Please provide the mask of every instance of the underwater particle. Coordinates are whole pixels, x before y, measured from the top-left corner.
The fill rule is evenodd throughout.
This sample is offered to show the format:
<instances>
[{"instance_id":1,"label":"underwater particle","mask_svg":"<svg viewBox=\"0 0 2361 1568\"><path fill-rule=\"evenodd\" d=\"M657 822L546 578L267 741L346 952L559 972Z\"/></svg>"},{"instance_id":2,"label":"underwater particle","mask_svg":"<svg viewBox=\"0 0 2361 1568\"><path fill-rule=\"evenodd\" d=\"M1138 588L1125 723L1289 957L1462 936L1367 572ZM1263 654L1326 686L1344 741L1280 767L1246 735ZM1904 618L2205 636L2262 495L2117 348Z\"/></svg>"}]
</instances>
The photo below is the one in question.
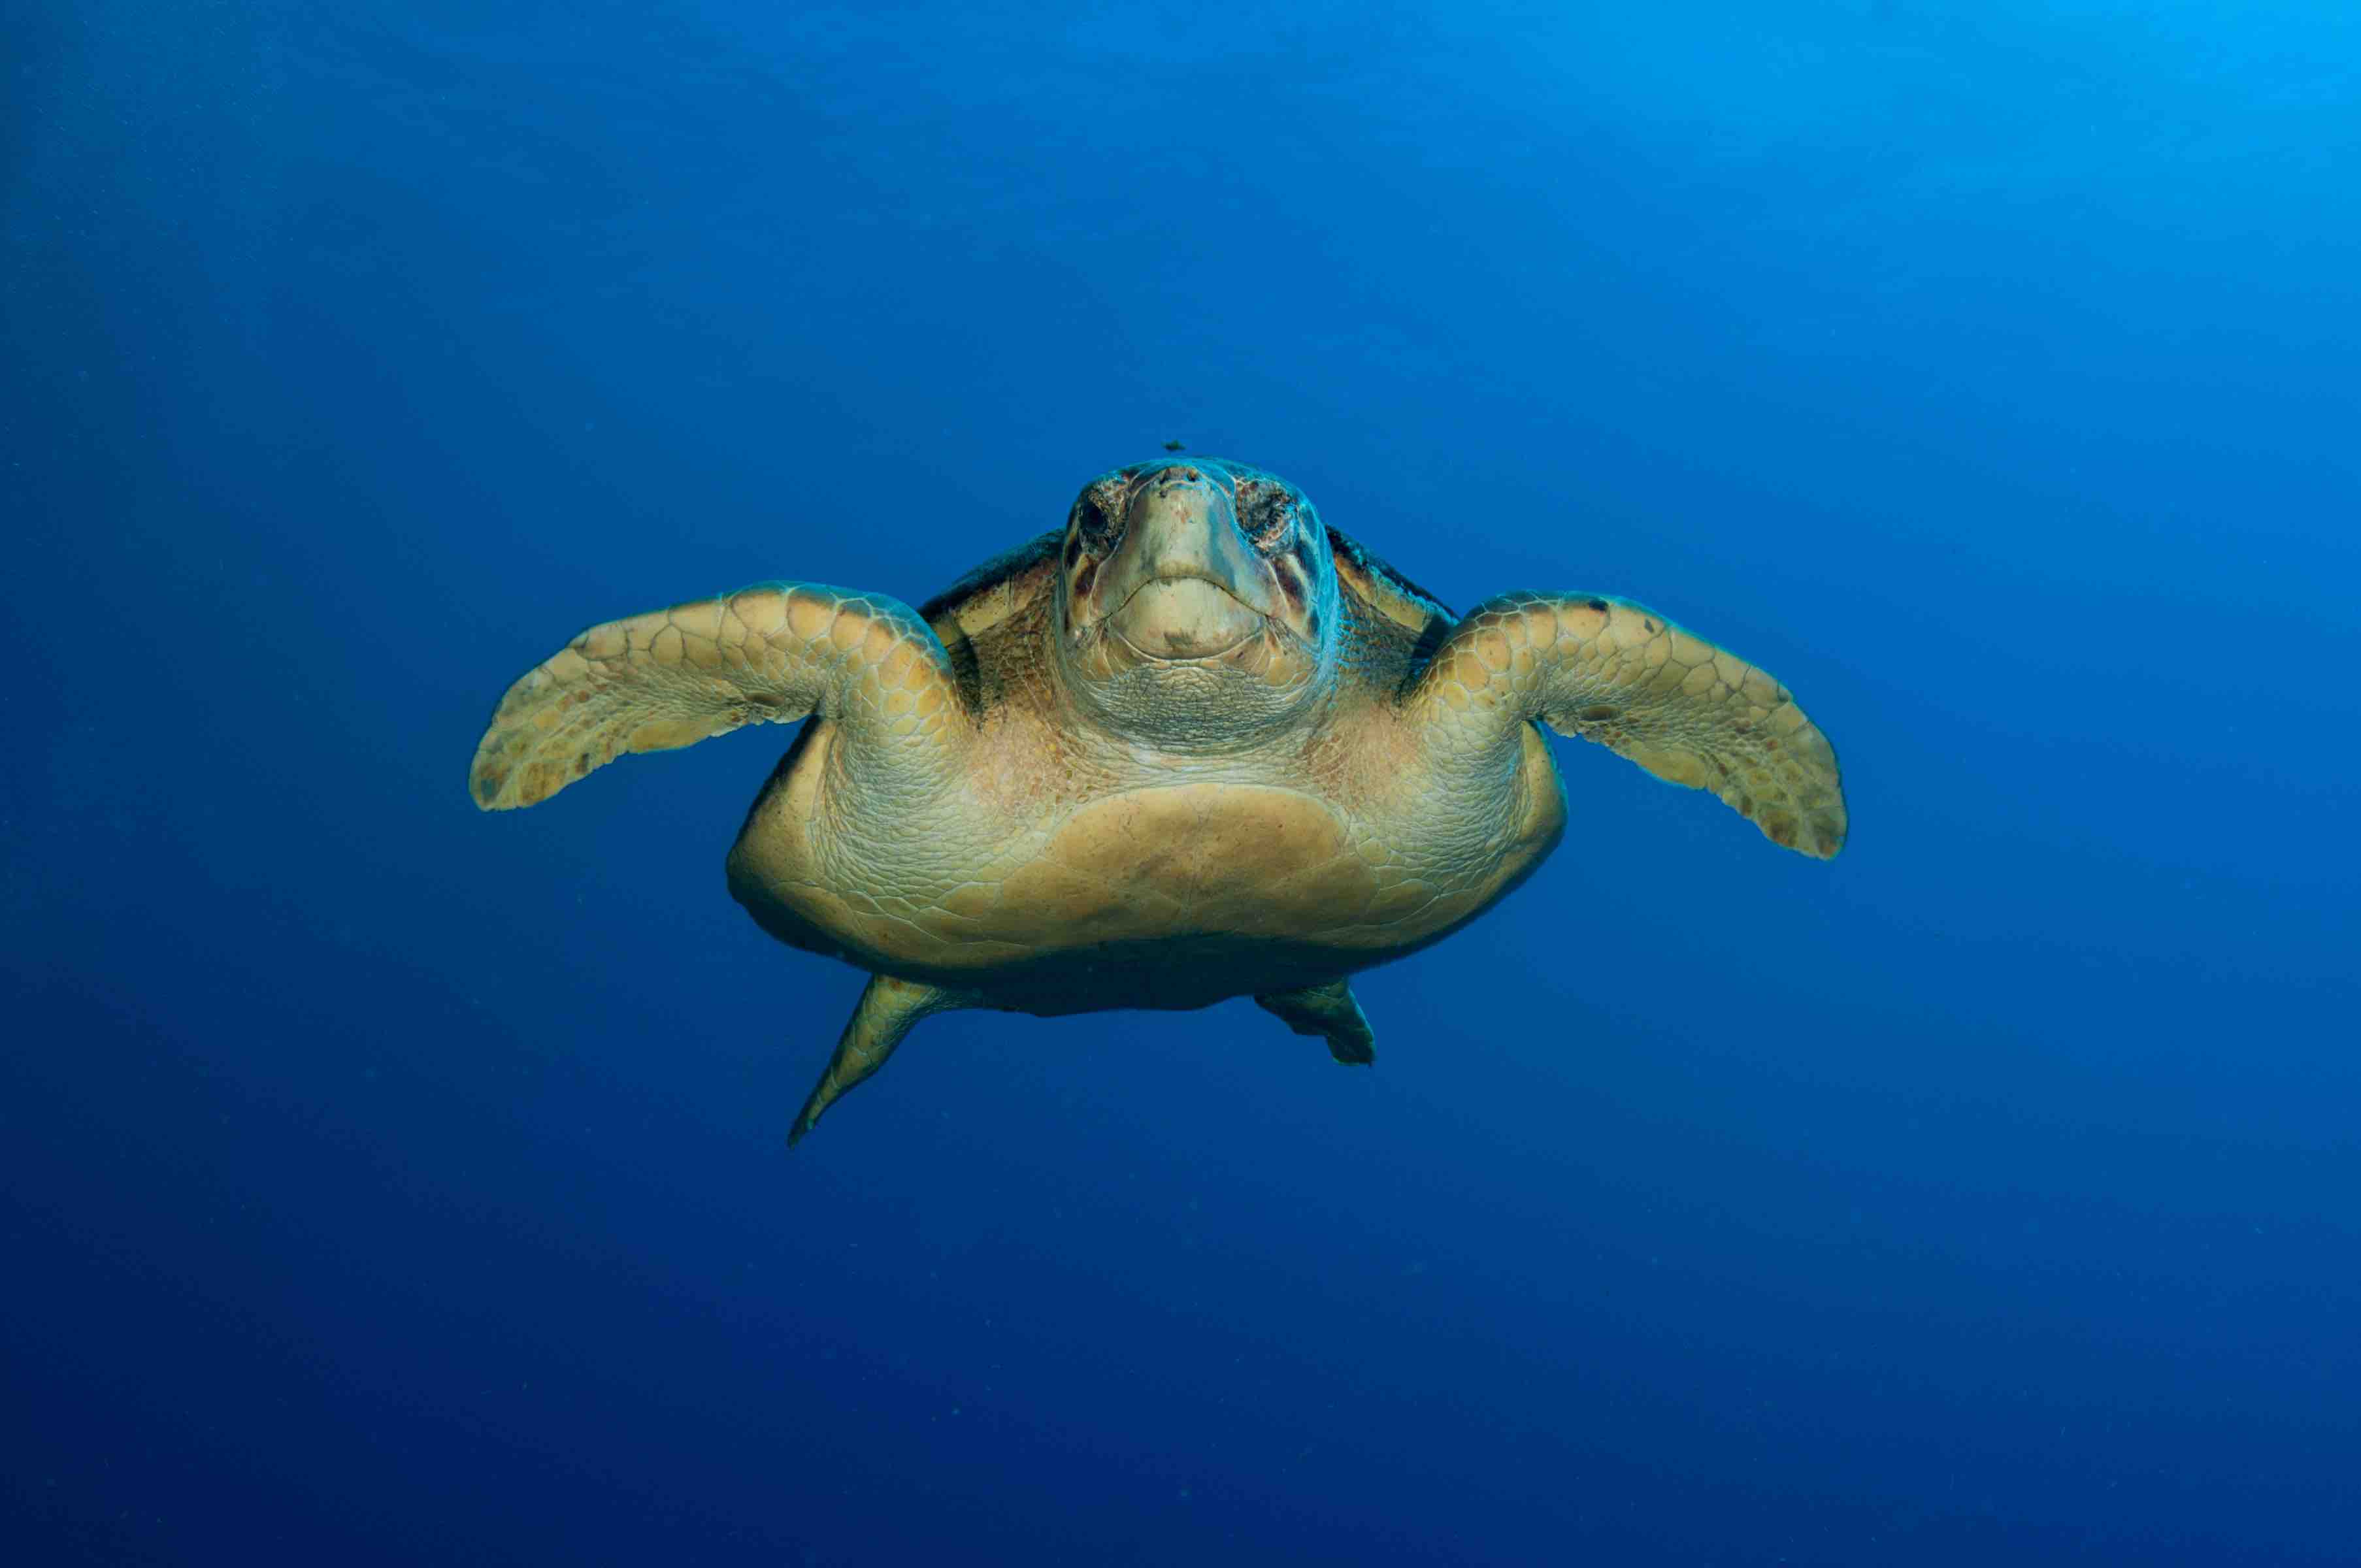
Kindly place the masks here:
<instances>
[{"instance_id":1,"label":"underwater particle","mask_svg":"<svg viewBox=\"0 0 2361 1568\"><path fill-rule=\"evenodd\" d=\"M1541 864L1565 828L1565 795L1543 731L1597 740L1663 780L1711 792L1781 846L1826 860L1843 847L1848 819L1835 751L1777 680L1642 606L1600 596L1506 592L1459 616L1339 529L1283 477L1242 463L1191 456L1135 463L1083 485L1064 523L980 566L917 609L884 594L779 581L592 627L510 686L470 762L470 795L488 811L535 805L625 753L681 748L749 724L807 720L745 819L727 862L730 892L766 932L789 947L849 961L872 978L788 1135L800 1140L840 1096L876 1072L917 1023L941 1012L984 1008L1049 1016L1116 1009L1191 1009L1246 996L1345 1064L1374 1062L1374 1034L1350 986L1354 973L1414 952L1486 912Z\"/></svg>"}]
</instances>

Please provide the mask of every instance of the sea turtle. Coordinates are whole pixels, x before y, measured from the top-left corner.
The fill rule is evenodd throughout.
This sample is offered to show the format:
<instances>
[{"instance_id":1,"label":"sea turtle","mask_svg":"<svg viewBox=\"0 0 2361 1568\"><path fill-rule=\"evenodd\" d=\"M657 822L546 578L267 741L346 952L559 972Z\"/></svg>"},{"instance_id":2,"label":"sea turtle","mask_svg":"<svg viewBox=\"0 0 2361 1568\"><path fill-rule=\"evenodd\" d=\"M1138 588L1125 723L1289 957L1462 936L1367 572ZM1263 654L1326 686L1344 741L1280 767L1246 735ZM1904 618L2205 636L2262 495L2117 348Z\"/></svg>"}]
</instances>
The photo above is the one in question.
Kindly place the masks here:
<instances>
[{"instance_id":1,"label":"sea turtle","mask_svg":"<svg viewBox=\"0 0 2361 1568\"><path fill-rule=\"evenodd\" d=\"M676 748L752 723L807 720L754 803L727 860L729 888L763 929L790 946L846 959L873 977L789 1136L797 1139L929 1014L981 1006L1049 1015L1115 1008L1191 1009L1246 995L1349 1064L1373 1060L1373 1034L1349 987L1352 973L1433 944L1475 918L1531 874L1564 833L1565 796L1542 727L1605 744L1662 778L1714 792L1779 845L1827 859L1841 848L1848 821L1833 749L1775 679L1637 603L1587 593L1506 593L1459 616L1320 516L1294 485L1249 465L1190 456L1134 464L1087 483L1064 524L980 566L915 612L891 597L809 583L775 582L592 627L508 689L474 757L470 793L488 810L534 805L621 753Z\"/></svg>"}]
</instances>

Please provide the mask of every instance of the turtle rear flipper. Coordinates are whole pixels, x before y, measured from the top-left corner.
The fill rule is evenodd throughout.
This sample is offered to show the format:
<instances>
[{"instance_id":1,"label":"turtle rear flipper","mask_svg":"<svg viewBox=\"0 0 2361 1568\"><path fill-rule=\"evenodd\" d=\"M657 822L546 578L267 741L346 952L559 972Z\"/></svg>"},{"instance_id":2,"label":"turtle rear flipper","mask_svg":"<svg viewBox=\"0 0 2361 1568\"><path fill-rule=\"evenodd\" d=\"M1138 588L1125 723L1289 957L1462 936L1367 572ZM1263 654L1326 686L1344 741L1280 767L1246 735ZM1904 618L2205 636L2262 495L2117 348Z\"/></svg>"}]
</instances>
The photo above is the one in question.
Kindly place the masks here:
<instances>
[{"instance_id":1,"label":"turtle rear flipper","mask_svg":"<svg viewBox=\"0 0 2361 1568\"><path fill-rule=\"evenodd\" d=\"M1348 1065L1374 1064L1374 1033L1352 992L1348 980L1341 979L1320 986L1255 996L1256 1003L1282 1020L1297 1034L1323 1038L1336 1061Z\"/></svg>"},{"instance_id":2,"label":"turtle rear flipper","mask_svg":"<svg viewBox=\"0 0 2361 1568\"><path fill-rule=\"evenodd\" d=\"M924 983L879 973L873 977L844 1029L826 1069L799 1113L787 1137L791 1146L809 1133L828 1108L851 1088L875 1073L915 1025L927 1016L970 1004L970 997Z\"/></svg>"}]
</instances>

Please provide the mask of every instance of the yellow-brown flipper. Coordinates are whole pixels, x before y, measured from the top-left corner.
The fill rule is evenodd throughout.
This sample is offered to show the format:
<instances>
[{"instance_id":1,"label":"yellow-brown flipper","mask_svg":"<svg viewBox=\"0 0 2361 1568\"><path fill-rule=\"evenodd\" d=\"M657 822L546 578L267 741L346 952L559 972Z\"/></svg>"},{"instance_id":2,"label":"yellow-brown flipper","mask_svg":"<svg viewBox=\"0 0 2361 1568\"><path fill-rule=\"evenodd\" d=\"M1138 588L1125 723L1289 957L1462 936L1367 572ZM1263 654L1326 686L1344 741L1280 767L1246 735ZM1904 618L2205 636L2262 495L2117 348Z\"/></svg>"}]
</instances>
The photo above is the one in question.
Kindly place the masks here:
<instances>
[{"instance_id":1,"label":"yellow-brown flipper","mask_svg":"<svg viewBox=\"0 0 2361 1568\"><path fill-rule=\"evenodd\" d=\"M1846 839L1847 812L1834 749L1776 679L1643 607L1605 596L1510 593L1477 605L1438 648L1409 697L1446 751L1492 745L1525 721L1542 720L1558 732L1600 742L1669 782L1711 791L1781 846L1825 860L1838 853Z\"/></svg>"},{"instance_id":2,"label":"yellow-brown flipper","mask_svg":"<svg viewBox=\"0 0 2361 1568\"><path fill-rule=\"evenodd\" d=\"M1320 985L1289 992L1257 994L1255 1003L1287 1024L1294 1033L1323 1039L1336 1061L1348 1065L1374 1064L1374 1034L1351 989L1349 977Z\"/></svg>"},{"instance_id":3,"label":"yellow-brown flipper","mask_svg":"<svg viewBox=\"0 0 2361 1568\"><path fill-rule=\"evenodd\" d=\"M829 1106L851 1089L876 1072L916 1024L933 1014L974 1004L973 997L885 974L873 975L823 1073L791 1126L787 1140L791 1146L808 1134Z\"/></svg>"},{"instance_id":4,"label":"yellow-brown flipper","mask_svg":"<svg viewBox=\"0 0 2361 1568\"><path fill-rule=\"evenodd\" d=\"M965 724L942 643L911 609L895 599L818 584L772 583L592 627L512 685L498 706L470 766L469 792L484 810L533 806L622 753L678 748L752 723L796 721L817 711L834 720L870 756L906 753L914 762L939 752L954 729Z\"/></svg>"}]
</instances>

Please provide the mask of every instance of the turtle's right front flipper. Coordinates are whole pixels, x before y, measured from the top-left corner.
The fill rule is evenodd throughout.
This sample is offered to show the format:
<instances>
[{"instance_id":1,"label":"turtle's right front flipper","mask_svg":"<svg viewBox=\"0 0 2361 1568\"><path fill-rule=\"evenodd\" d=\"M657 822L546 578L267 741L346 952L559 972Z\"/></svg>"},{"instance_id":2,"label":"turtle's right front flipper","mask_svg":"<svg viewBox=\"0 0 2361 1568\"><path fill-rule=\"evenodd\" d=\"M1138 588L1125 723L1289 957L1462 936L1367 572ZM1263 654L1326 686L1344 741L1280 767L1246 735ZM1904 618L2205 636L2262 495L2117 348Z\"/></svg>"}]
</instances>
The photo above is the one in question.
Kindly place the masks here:
<instances>
[{"instance_id":1,"label":"turtle's right front flipper","mask_svg":"<svg viewBox=\"0 0 2361 1568\"><path fill-rule=\"evenodd\" d=\"M469 780L472 797L487 811L534 805L621 753L679 748L751 723L796 721L816 712L835 720L864 757L900 757L913 767L939 759L952 731L966 723L943 644L910 609L894 598L815 584L776 582L593 627L515 683L502 698L475 754Z\"/></svg>"}]
</instances>

